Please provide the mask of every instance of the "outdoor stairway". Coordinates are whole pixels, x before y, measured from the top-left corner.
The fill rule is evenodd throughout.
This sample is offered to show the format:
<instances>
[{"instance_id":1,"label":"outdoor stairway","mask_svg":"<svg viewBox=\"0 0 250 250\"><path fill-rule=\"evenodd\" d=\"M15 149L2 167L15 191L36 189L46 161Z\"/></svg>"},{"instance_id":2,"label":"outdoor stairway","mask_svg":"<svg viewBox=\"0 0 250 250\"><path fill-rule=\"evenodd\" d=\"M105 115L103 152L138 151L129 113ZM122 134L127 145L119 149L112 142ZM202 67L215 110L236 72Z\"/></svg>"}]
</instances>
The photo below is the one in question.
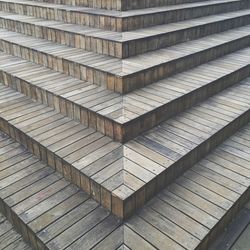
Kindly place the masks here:
<instances>
[{"instance_id":1,"label":"outdoor stairway","mask_svg":"<svg viewBox=\"0 0 250 250\"><path fill-rule=\"evenodd\" d=\"M148 202L145 206L129 219L123 222L111 214L78 188L67 181L59 174L26 151L25 148L3 134L0 135L0 198L1 210L34 249L162 249L207 249L208 244L221 232L226 224L232 219L239 209L250 196L249 188L250 180L249 154L250 150L250 123L227 140L170 185L165 188L154 198ZM0 247L5 243L0 235Z\"/></svg>"},{"instance_id":2,"label":"outdoor stairway","mask_svg":"<svg viewBox=\"0 0 250 250\"><path fill-rule=\"evenodd\" d=\"M120 59L90 52L77 48L73 48L42 39L40 39L3 29L0 29L0 49L13 55L18 56L31 61L64 73L79 79L87 81L120 93L126 93L167 77L176 73L186 70L240 49L244 48L250 44L250 25L234 29L195 40L190 41L169 47L165 49L158 50L126 59Z\"/></svg>"},{"instance_id":3,"label":"outdoor stairway","mask_svg":"<svg viewBox=\"0 0 250 250\"><path fill-rule=\"evenodd\" d=\"M4 53L0 53L0 58L2 62L0 66L0 76L1 82L21 92L35 100L43 103L70 117L111 137L116 140L123 141L133 138L140 133L156 125L170 117L200 101L204 100L210 96L239 81L249 75L250 65L250 49L246 48L218 59L178 74L122 96L92 84L78 80L55 71Z\"/></svg>"},{"instance_id":4,"label":"outdoor stairway","mask_svg":"<svg viewBox=\"0 0 250 250\"><path fill-rule=\"evenodd\" d=\"M151 28L146 28L123 33L112 31L104 31L101 29L96 29L86 26L66 23L59 21L49 21L45 19L38 18L5 12L0 12L1 27L14 31L53 41L58 43L65 44L72 47L81 48L86 50L120 58L125 58L176 44L192 39L200 38L207 35L212 34L241 26L250 23L250 10L240 10L224 14L220 14L191 19L191 20L155 26Z\"/></svg>"},{"instance_id":5,"label":"outdoor stairway","mask_svg":"<svg viewBox=\"0 0 250 250\"><path fill-rule=\"evenodd\" d=\"M110 138L58 113L51 108L33 101L29 98L3 85L1 86L0 105L0 129L25 146L30 151L52 167L63 173L66 178L89 193L104 206L120 217L125 218L129 217L135 210L141 206L166 184L170 182L221 142L249 121L250 113L250 102L247 94L250 88L250 77L241 82L211 97L205 101L171 118L152 129L124 144L116 143Z\"/></svg>"},{"instance_id":6,"label":"outdoor stairway","mask_svg":"<svg viewBox=\"0 0 250 250\"><path fill-rule=\"evenodd\" d=\"M40 18L45 18L50 20L65 21L76 24L85 25L92 27L110 30L120 31L126 31L133 30L150 26L157 25L199 17L211 14L222 13L228 10L233 10L243 8L248 4L245 0L227 0L203 1L199 3L190 3L181 5L177 5L165 7L126 11L125 12L117 11L113 11L102 9L65 5L45 3L35 1L5 0L1 0L0 3L1 10L9 12L13 12L19 14L23 14Z\"/></svg>"},{"instance_id":7,"label":"outdoor stairway","mask_svg":"<svg viewBox=\"0 0 250 250\"><path fill-rule=\"evenodd\" d=\"M250 2L245 0L158 0L154 1L124 0L0 0L0 132L0 210L29 244L36 249L207 249L215 237L220 233L249 198L250 170L250 13Z\"/></svg>"}]
</instances>

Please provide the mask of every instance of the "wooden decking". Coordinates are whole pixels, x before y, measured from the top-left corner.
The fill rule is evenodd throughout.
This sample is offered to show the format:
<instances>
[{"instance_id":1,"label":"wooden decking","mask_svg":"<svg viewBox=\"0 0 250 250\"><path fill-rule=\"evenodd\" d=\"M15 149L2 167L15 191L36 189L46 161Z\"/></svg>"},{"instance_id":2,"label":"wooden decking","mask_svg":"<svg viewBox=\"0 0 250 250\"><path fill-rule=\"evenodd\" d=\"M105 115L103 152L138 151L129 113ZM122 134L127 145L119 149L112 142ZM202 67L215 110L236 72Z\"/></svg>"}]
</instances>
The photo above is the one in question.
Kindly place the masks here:
<instances>
[{"instance_id":1,"label":"wooden decking","mask_svg":"<svg viewBox=\"0 0 250 250\"><path fill-rule=\"evenodd\" d=\"M138 243L144 249L206 249L207 244L223 229L224 224L232 218L240 206L249 198L250 170L249 166L250 134L250 126L247 125L174 182L162 191L135 215L123 223L112 215L78 188L67 181L59 174L39 161L22 147L4 135L0 136L1 147L0 152L0 187L1 209L7 214L8 218L22 233L25 238L35 247L39 246L39 249L52 249L82 249L83 244L85 249L122 249L126 247L130 249L138 249Z\"/></svg>"},{"instance_id":2,"label":"wooden decking","mask_svg":"<svg viewBox=\"0 0 250 250\"><path fill-rule=\"evenodd\" d=\"M42 65L64 73L79 79L87 81L120 93L125 93L162 79L175 73L186 70L222 56L226 54L246 47L250 44L249 26L245 26L235 29L184 43L177 45L168 48L147 53L142 56L133 57L126 59L120 59L97 54L76 48L72 48L45 40L36 38L18 33L0 29L1 39L1 50Z\"/></svg>"},{"instance_id":3,"label":"wooden decking","mask_svg":"<svg viewBox=\"0 0 250 250\"><path fill-rule=\"evenodd\" d=\"M28 98L2 85L1 90L0 104L1 110L0 116L1 120L0 129L23 144L33 153L52 167L63 173L65 177L91 194L98 201L117 215L121 217L126 217L147 201L157 190L177 176L225 139L229 132L233 133L248 121L250 115L249 110L250 105L247 95L250 83L249 78L240 84L234 86L179 115L174 117L123 145L112 141L112 139L101 134L57 113L53 109L32 101Z\"/></svg>"},{"instance_id":4,"label":"wooden decking","mask_svg":"<svg viewBox=\"0 0 250 250\"><path fill-rule=\"evenodd\" d=\"M0 248L4 248L6 244L23 241L13 230L14 227L32 247L37 250L54 249L93 249L110 250L171 249L206 250L217 235L221 233L250 195L250 124L250 2L246 0L158 0L154 1L122 0L0 0L0 210L12 224L10 234L15 236L10 243L10 235L0 234Z\"/></svg>"},{"instance_id":5,"label":"wooden decking","mask_svg":"<svg viewBox=\"0 0 250 250\"><path fill-rule=\"evenodd\" d=\"M218 1L202 1L199 3L189 3L181 5L176 5L164 7L159 7L147 9L126 11L127 12L104 10L106 9L88 8L84 8L84 7L45 3L32 1L0 0L0 6L1 10L38 17L39 18L45 18L51 20L56 20L60 21L65 20L69 23L79 24L102 29L119 31L119 32L132 30L157 25L199 17L206 15L226 12L227 9L232 10L246 7L241 0L230 0L229 2L224 0ZM192 11L197 8L198 11Z\"/></svg>"},{"instance_id":6,"label":"wooden decking","mask_svg":"<svg viewBox=\"0 0 250 250\"><path fill-rule=\"evenodd\" d=\"M119 141L126 141L133 138L142 132L154 126L200 101L204 100L210 96L239 81L249 75L250 48L248 48L230 54L182 73L177 74L173 76L132 92L125 95L120 95L112 92L105 89L60 73L9 55L5 53L0 53L0 59L4 62L0 65L1 77L1 82L14 88L28 96L51 107L75 120L95 129ZM200 76L202 73L202 80Z\"/></svg>"},{"instance_id":7,"label":"wooden decking","mask_svg":"<svg viewBox=\"0 0 250 250\"><path fill-rule=\"evenodd\" d=\"M17 233L13 227L13 226L0 212L0 247L1 249L12 250L14 249L19 250L31 250L31 249L28 244L24 242L21 235Z\"/></svg>"},{"instance_id":8,"label":"wooden decking","mask_svg":"<svg viewBox=\"0 0 250 250\"><path fill-rule=\"evenodd\" d=\"M235 6L232 6L232 12L224 14L220 14L187 20L181 22L162 25L157 26L124 33L109 31L104 32L102 29L97 29L87 26L65 23L61 21L57 21L44 19L4 12L0 12L1 27L6 28L10 30L59 43L97 53L122 58L138 55L143 53L173 45L192 39L195 39L215 33L224 31L231 27L238 27L249 23L250 18L249 14L249 10L240 10L236 11ZM185 36L180 35L184 30Z\"/></svg>"}]
</instances>

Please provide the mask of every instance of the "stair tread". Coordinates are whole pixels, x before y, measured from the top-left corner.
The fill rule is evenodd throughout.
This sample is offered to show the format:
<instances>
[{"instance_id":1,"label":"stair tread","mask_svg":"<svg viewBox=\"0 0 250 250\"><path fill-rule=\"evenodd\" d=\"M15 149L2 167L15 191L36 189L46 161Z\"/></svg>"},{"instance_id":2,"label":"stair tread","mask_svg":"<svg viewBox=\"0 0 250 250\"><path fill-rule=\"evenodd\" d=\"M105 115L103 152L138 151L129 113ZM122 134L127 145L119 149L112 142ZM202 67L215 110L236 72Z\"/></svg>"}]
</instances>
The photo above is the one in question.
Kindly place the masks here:
<instances>
[{"instance_id":1,"label":"stair tread","mask_svg":"<svg viewBox=\"0 0 250 250\"><path fill-rule=\"evenodd\" d=\"M242 183L241 179L244 174L241 172L248 169L248 173L244 177L249 180L249 169L248 162L250 158L243 154L236 155L232 150L241 149L241 144L232 144L232 140L237 140L237 134L232 136L189 170L162 191L145 206L142 210L138 212L140 219L134 216L136 218L126 224L136 233L140 234L140 236L148 240L149 235L147 230L141 230L147 225L151 224L161 233L167 234L180 244L187 249L195 249L204 238L208 236L209 231L213 228L240 197L244 193L249 192L249 183ZM244 139L245 144L244 146L247 151L250 146L249 136ZM229 144L232 148L231 152L227 155L223 148ZM149 242L156 247L158 243L154 238ZM246 162L240 165L234 163L241 159ZM249 131L249 124L244 128ZM170 230L174 227L174 233ZM239 167L237 171L235 167ZM231 162L232 158L234 162Z\"/></svg>"},{"instance_id":2,"label":"stair tread","mask_svg":"<svg viewBox=\"0 0 250 250\"><path fill-rule=\"evenodd\" d=\"M37 86L43 90L53 94L53 96L59 96L70 102L111 120L118 124L128 124L141 116L151 112L155 112L164 105L170 104L172 102L199 89L203 86L207 86L216 80L231 74L237 70L249 65L250 49L246 48L210 62L167 78L140 89L127 94L122 95L106 90L102 87L95 86L87 82L81 81L27 61L4 53L0 53L0 57L3 62L0 67L0 70L25 81L33 86Z\"/></svg>"},{"instance_id":3,"label":"stair tread","mask_svg":"<svg viewBox=\"0 0 250 250\"><path fill-rule=\"evenodd\" d=\"M61 115L42 104L36 103L11 89L1 85L1 91L5 90L4 95L0 96L1 118L9 124L31 138L33 142L33 150L35 154L39 154L39 145L46 149L47 153L46 160L53 165L55 160L53 154L62 162L56 167L69 179L79 183L80 173L121 199L125 200L132 195L137 194L138 190L154 180L163 172L171 168L174 164L213 137L245 113L249 112L250 102L246 94L249 90L249 78L240 83L223 91L218 94L157 126L123 145L117 142L113 142L111 138L107 137L68 118ZM240 182L250 185L249 181L243 178ZM15 103L21 101L20 107ZM100 199L98 191L95 195Z\"/></svg>"},{"instance_id":4,"label":"stair tread","mask_svg":"<svg viewBox=\"0 0 250 250\"><path fill-rule=\"evenodd\" d=\"M250 10L246 9L247 10L240 10L232 12L214 15L191 19L174 23L158 25L153 27L145 28L132 31L120 32L105 30L74 24L67 23L59 21L50 20L17 14L6 12L0 11L0 17L2 18L20 22L32 24L38 26L53 28L57 30L65 31L86 36L94 37L121 43L150 37L160 35L193 27L197 27L201 25L222 21L241 16L250 14Z\"/></svg>"},{"instance_id":5,"label":"stair tread","mask_svg":"<svg viewBox=\"0 0 250 250\"><path fill-rule=\"evenodd\" d=\"M38 1L16 0L1 0L2 2L6 2L22 4L29 6L40 6L44 7L49 8L61 9L69 11L81 12L93 14L98 15L102 15L122 18L140 15L145 15L155 13L165 12L174 10L199 7L225 3L232 2L238 2L241 0L220 0L204 1L192 3L188 3L168 6L155 7L151 8L132 10L124 11L120 11L101 9L86 7L67 5L50 3L46 3Z\"/></svg>"},{"instance_id":6,"label":"stair tread","mask_svg":"<svg viewBox=\"0 0 250 250\"><path fill-rule=\"evenodd\" d=\"M248 25L239 28L195 40L182 43L165 49L161 49L125 59L120 59L94 53L83 50L84 49L73 48L63 45L54 43L43 39L36 38L4 29L0 29L1 39L12 43L21 45L24 47L30 48L40 52L48 54L71 61L79 63L82 65L93 68L121 77L127 77L147 69L155 67L167 62L179 59L191 54L197 53L226 43L230 41L236 40L245 36L249 36L250 30Z\"/></svg>"},{"instance_id":7,"label":"stair tread","mask_svg":"<svg viewBox=\"0 0 250 250\"><path fill-rule=\"evenodd\" d=\"M0 163L0 167L14 170L10 175L15 175L15 183L6 181L7 176L3 176L0 172L0 196L4 204L7 204L17 220L29 227L29 236L33 244L55 249L80 249L83 243L86 249L118 249L119 246L131 249L137 249L139 241L142 248L159 249L168 247L172 249L193 249L202 245L217 226L221 223L224 216L235 208L241 199L247 199L250 179L249 174L249 155L242 153L236 155L235 151L242 150L243 144L246 151L250 151L250 126L248 123L239 133L243 134L242 143L234 143L239 138L237 133L232 136L163 190L132 217L123 223L104 209L86 194L43 163L39 163L35 157L28 153L21 147L21 153L15 149L17 153L13 155L7 151L0 155L5 157ZM21 157L29 157L29 164L25 163L23 167L26 171L26 175L22 177L20 169L16 168ZM33 173L28 170L32 158L41 167ZM14 142L4 134L0 134L1 142L10 145ZM4 218L0 217L1 221L0 228L4 225ZM241 182L242 177L248 180L247 184ZM248 170L248 175L243 174L242 170ZM8 233L12 233L10 223ZM229 151L224 151L226 147L230 147ZM35 164L31 165L35 169Z\"/></svg>"}]
</instances>

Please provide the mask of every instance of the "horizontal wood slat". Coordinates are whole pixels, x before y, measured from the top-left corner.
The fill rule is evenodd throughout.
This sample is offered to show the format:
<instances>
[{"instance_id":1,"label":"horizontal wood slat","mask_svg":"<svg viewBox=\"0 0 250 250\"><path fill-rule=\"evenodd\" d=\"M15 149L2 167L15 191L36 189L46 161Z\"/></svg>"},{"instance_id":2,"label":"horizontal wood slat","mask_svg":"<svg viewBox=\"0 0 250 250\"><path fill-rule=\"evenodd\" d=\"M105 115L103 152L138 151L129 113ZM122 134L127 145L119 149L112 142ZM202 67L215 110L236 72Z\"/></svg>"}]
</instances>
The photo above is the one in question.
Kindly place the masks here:
<instances>
[{"instance_id":1,"label":"horizontal wood slat","mask_svg":"<svg viewBox=\"0 0 250 250\"><path fill-rule=\"evenodd\" d=\"M202 1L199 3L188 3L184 5L179 5L128 11L124 12L101 9L64 5L38 2L35 1L0 0L0 9L3 11L32 16L39 18L43 18L51 20L64 21L71 23L89 26L90 27L99 28L107 30L120 31L127 31L157 25L200 17L207 15L223 13L244 8L247 8L242 2L242 0L232 0Z\"/></svg>"},{"instance_id":2,"label":"horizontal wood slat","mask_svg":"<svg viewBox=\"0 0 250 250\"><path fill-rule=\"evenodd\" d=\"M81 249L84 244L84 249L129 249L134 250L138 249L138 244L144 249L207 249L208 247L250 197L250 179L249 154L244 154L250 150L250 128L249 124L227 140L163 190L132 217L122 222L100 206L86 194L70 183L29 153L24 148L0 132L0 209L10 222L2 215L0 215L0 246L9 249L30 249L10 223L11 222L26 241L30 243L33 249ZM12 155L12 146L17 153ZM22 170L19 162L25 159L22 164ZM35 170L31 173L30 166Z\"/></svg>"},{"instance_id":3,"label":"horizontal wood slat","mask_svg":"<svg viewBox=\"0 0 250 250\"><path fill-rule=\"evenodd\" d=\"M107 135L116 140L123 142L133 138L142 132L173 116L197 103L243 79L249 75L250 50L248 48L236 52L190 70L168 78L122 96L106 90L104 88L95 86L54 71L3 53L0 54L0 59L4 62L0 67L0 81L26 95L55 109L59 112L71 118L97 130L102 133Z\"/></svg>"},{"instance_id":4,"label":"horizontal wood slat","mask_svg":"<svg viewBox=\"0 0 250 250\"><path fill-rule=\"evenodd\" d=\"M23 144L31 152L55 169L60 172L69 180L90 194L99 202L121 218L129 217L136 209L140 207L160 189L170 182L233 133L250 120L249 107L250 103L245 93L249 92L249 78L239 84L227 89L203 102L172 118L123 145L99 133L57 113L53 109L34 102L30 99L2 85L0 98L1 116L0 126L2 130Z\"/></svg>"},{"instance_id":5,"label":"horizontal wood slat","mask_svg":"<svg viewBox=\"0 0 250 250\"><path fill-rule=\"evenodd\" d=\"M100 29L96 29L89 27L57 21L49 21L44 19L4 12L0 12L0 27L13 31L40 38L46 39L55 42L97 53L112 56L119 58L125 58L145 53L150 51L159 49L187 41L193 40L199 38L249 24L250 22L250 10L241 10L233 12L205 17L197 18L190 20L164 25L155 26L151 28L146 28L130 32L124 32L104 31Z\"/></svg>"},{"instance_id":6,"label":"horizontal wood slat","mask_svg":"<svg viewBox=\"0 0 250 250\"><path fill-rule=\"evenodd\" d=\"M64 73L79 79L87 81L120 93L126 93L167 77L207 62L246 47L250 44L249 26L244 26L239 28L180 44L172 46L168 48L147 53L142 56L133 57L126 59L120 59L97 54L80 49L67 47L67 46L54 43L43 39L39 39L2 29L0 29L0 49L13 55L18 56L31 61Z\"/></svg>"}]
</instances>

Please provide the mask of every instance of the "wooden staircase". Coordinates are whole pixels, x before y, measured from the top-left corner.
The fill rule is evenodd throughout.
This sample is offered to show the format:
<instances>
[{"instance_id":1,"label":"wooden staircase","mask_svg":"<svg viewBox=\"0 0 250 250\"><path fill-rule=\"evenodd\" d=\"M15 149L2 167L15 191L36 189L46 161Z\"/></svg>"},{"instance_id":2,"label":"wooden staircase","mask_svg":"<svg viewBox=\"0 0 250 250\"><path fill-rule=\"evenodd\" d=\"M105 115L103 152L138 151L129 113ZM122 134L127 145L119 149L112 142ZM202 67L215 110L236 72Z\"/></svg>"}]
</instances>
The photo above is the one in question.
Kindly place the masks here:
<instances>
[{"instance_id":1,"label":"wooden staircase","mask_svg":"<svg viewBox=\"0 0 250 250\"><path fill-rule=\"evenodd\" d=\"M0 131L0 210L33 249L140 249L207 249L211 243L224 229L250 196L250 2L245 0L159 0L155 1L123 0L0 0ZM7 234L12 227L2 234L0 225L0 249L15 249Z\"/></svg>"}]
</instances>

